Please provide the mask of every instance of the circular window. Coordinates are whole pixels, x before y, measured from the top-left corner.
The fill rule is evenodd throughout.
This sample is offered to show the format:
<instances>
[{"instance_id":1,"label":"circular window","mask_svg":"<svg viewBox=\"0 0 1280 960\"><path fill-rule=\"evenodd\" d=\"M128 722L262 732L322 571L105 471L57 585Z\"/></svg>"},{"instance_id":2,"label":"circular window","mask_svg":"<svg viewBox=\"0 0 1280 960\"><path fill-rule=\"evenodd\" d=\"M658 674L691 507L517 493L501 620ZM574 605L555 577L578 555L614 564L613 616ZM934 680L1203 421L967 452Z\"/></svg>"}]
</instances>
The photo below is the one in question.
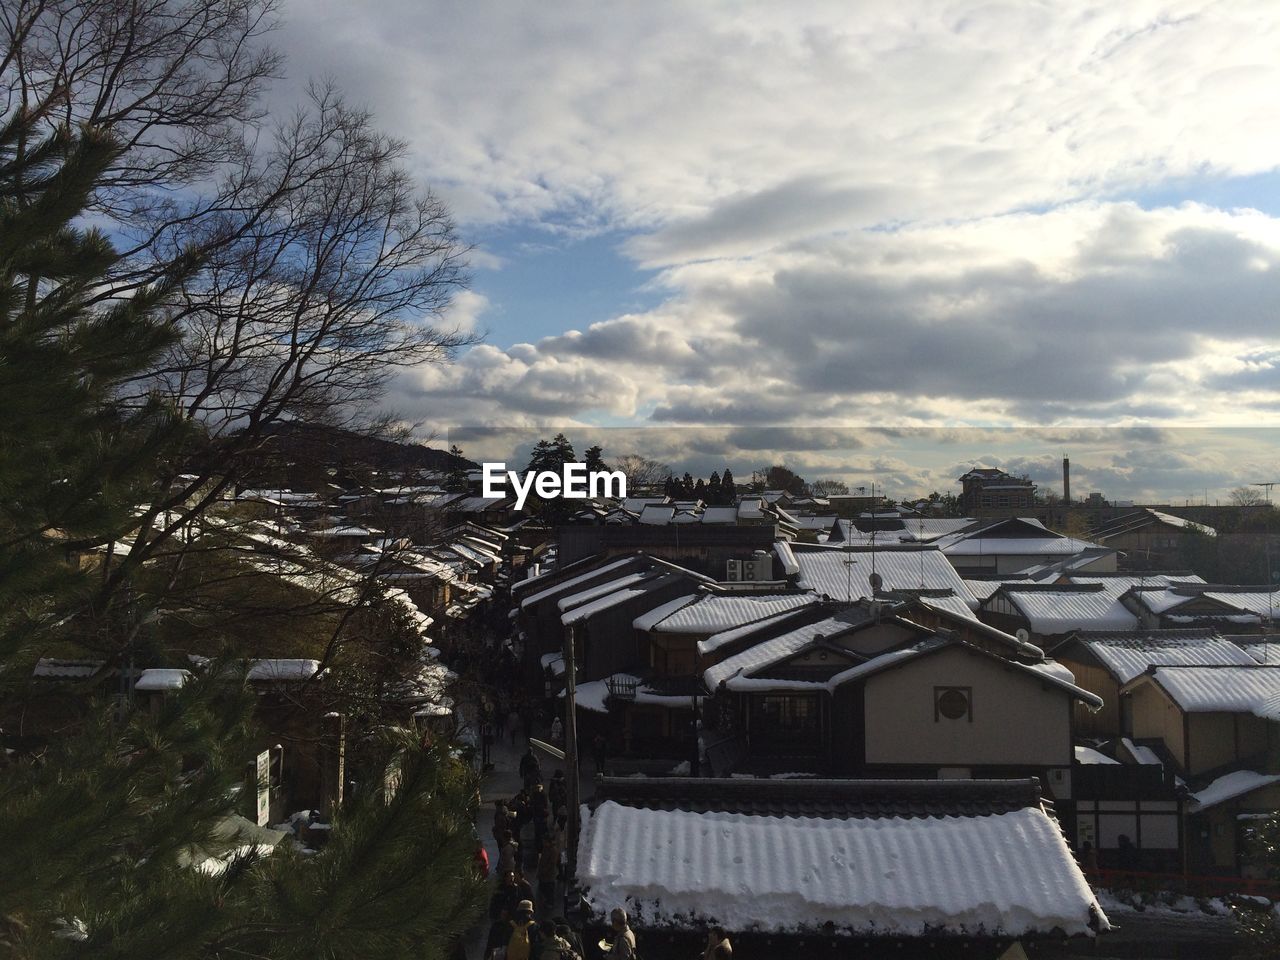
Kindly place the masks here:
<instances>
[{"instance_id":1,"label":"circular window","mask_svg":"<svg viewBox=\"0 0 1280 960\"><path fill-rule=\"evenodd\" d=\"M967 716L969 709L968 697L965 692L957 689L949 689L939 694L937 702L938 711L944 718L955 720Z\"/></svg>"}]
</instances>

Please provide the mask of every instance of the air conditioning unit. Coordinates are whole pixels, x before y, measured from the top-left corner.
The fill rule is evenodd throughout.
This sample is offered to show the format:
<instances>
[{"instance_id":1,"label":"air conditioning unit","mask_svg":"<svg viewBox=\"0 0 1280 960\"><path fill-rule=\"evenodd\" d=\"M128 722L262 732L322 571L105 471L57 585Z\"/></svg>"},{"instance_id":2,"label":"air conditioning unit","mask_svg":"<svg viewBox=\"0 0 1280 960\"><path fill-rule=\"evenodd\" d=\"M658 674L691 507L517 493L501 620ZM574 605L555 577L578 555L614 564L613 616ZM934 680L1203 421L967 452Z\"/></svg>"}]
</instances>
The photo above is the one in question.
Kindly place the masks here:
<instances>
[{"instance_id":1,"label":"air conditioning unit","mask_svg":"<svg viewBox=\"0 0 1280 960\"><path fill-rule=\"evenodd\" d=\"M756 551L751 560L727 560L727 582L753 582L770 581L774 579L773 574L772 556L764 551Z\"/></svg>"}]
</instances>

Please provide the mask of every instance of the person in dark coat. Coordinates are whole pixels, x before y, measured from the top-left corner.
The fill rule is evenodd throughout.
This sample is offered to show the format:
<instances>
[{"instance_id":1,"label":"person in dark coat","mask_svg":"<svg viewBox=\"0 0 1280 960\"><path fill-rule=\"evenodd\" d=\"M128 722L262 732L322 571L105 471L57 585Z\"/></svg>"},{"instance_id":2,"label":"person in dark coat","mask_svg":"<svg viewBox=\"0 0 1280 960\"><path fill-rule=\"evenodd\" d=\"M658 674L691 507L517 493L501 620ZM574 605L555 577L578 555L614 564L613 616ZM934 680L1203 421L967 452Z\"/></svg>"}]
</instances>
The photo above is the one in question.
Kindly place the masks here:
<instances>
[{"instance_id":1,"label":"person in dark coat","mask_svg":"<svg viewBox=\"0 0 1280 960\"><path fill-rule=\"evenodd\" d=\"M563 770L557 769L550 782L549 795L553 816L558 818L565 812L567 803L567 786Z\"/></svg>"},{"instance_id":2,"label":"person in dark coat","mask_svg":"<svg viewBox=\"0 0 1280 960\"><path fill-rule=\"evenodd\" d=\"M531 746L522 757L519 766L519 772L523 780L526 791L531 791L534 785L541 782L541 776L540 763Z\"/></svg>"}]
</instances>

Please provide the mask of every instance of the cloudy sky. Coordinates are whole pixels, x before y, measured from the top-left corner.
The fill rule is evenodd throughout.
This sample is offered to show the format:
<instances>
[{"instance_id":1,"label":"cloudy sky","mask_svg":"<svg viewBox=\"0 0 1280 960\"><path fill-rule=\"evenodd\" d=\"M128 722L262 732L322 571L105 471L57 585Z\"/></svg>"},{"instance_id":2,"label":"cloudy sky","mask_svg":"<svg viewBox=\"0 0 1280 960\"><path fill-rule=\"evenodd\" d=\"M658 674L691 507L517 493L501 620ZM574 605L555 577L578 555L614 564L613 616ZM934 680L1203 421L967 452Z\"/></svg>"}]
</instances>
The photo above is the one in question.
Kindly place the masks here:
<instances>
[{"instance_id":1,"label":"cloudy sky","mask_svg":"<svg viewBox=\"0 0 1280 960\"><path fill-rule=\"evenodd\" d=\"M1055 475L1064 452L1079 466L1081 493L1213 499L1242 482L1280 479L1276 437L1280 419L1280 12L1274 0L978 3L904 0L822 3L467 2L287 0L279 42L294 80L325 72L410 146L412 166L449 204L474 252L472 288L457 300L451 320L484 331L487 339L450 366L423 368L401 381L392 402L406 418L439 435L465 424L567 428L580 443L607 436L606 454L633 433L593 434L592 427L663 427L665 459L757 465L781 457L807 475L930 485L974 460ZM870 435L829 427L890 427ZM1050 428L1013 435L992 428Z\"/></svg>"}]
</instances>

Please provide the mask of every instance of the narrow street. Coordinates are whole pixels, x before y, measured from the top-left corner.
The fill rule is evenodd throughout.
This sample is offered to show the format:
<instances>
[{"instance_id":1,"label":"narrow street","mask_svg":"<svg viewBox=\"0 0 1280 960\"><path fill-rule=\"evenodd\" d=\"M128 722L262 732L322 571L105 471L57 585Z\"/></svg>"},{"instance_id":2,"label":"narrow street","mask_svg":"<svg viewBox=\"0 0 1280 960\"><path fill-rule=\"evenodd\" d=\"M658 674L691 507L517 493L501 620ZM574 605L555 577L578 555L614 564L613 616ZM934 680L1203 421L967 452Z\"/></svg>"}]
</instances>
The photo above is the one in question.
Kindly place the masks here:
<instances>
[{"instance_id":1,"label":"narrow street","mask_svg":"<svg viewBox=\"0 0 1280 960\"><path fill-rule=\"evenodd\" d=\"M521 732L513 739L509 731L492 747L490 757L492 768L485 773L481 785L481 805L476 824L476 829L488 853L490 866L490 891L497 882L496 867L498 859L498 849L493 833L495 801L511 799L523 787L518 766L528 744ZM481 922L470 932L465 943L467 960L483 960L485 945L491 921L486 913ZM565 762L543 753L538 753L545 783L556 771L565 769ZM586 803L594 791L593 777L589 760L584 766L586 771L579 779L581 800ZM562 884L557 884L554 915L560 915L564 891ZM547 738L546 731L535 731L535 737ZM540 916L544 904L537 904ZM532 873L532 867L526 867L527 873Z\"/></svg>"}]
</instances>

